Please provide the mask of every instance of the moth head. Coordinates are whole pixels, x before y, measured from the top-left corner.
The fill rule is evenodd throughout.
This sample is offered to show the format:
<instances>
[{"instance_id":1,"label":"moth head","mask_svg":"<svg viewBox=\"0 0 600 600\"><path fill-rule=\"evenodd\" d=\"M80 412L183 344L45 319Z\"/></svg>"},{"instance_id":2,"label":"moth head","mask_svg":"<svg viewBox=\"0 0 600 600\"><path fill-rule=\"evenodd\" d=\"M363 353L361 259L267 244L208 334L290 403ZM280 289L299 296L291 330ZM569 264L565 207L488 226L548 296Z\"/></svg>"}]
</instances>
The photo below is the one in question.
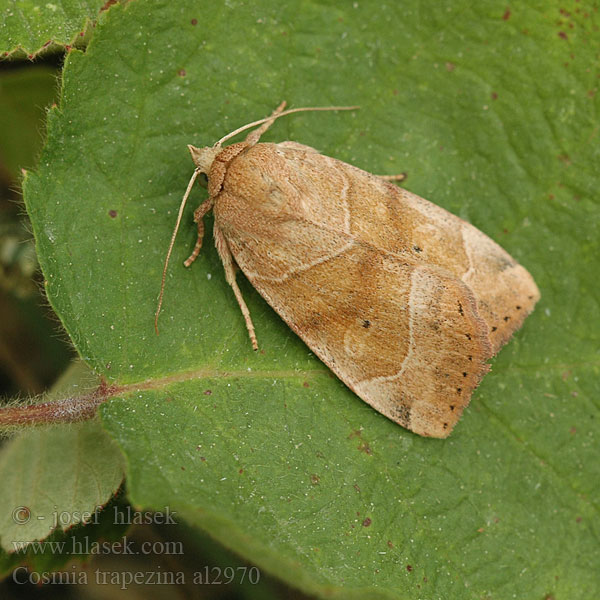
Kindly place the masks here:
<instances>
[{"instance_id":1,"label":"moth head","mask_svg":"<svg viewBox=\"0 0 600 600\"><path fill-rule=\"evenodd\" d=\"M216 156L222 151L221 147L217 146L198 148L188 144L188 148L191 154L194 163L201 173L208 175L213 162Z\"/></svg>"}]
</instances>

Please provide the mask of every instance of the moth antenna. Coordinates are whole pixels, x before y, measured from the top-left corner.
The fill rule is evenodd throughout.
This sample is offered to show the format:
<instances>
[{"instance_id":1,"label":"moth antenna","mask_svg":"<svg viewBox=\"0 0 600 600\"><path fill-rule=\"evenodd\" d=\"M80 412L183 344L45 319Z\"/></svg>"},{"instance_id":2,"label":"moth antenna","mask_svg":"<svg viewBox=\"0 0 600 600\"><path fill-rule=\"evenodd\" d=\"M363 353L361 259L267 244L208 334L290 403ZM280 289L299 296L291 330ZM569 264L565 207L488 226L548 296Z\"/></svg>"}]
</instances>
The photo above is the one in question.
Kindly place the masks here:
<instances>
[{"instance_id":1,"label":"moth antenna","mask_svg":"<svg viewBox=\"0 0 600 600\"><path fill-rule=\"evenodd\" d=\"M194 183L196 179L201 172L199 168L196 168L189 182L180 206L175 226L165 260L162 276L162 280L157 309L155 315L155 331L157 335L159 335L158 324L159 315L162 305L166 280L167 270L172 251L182 218L184 209Z\"/></svg>"},{"instance_id":2,"label":"moth antenna","mask_svg":"<svg viewBox=\"0 0 600 600\"><path fill-rule=\"evenodd\" d=\"M263 118L245 125L228 134L215 143L214 146L221 146L223 142L246 130L264 123L268 121L275 120L281 117L298 112L317 111L357 110L361 108L358 106L334 106L332 107L302 107L286 110L278 114Z\"/></svg>"}]
</instances>

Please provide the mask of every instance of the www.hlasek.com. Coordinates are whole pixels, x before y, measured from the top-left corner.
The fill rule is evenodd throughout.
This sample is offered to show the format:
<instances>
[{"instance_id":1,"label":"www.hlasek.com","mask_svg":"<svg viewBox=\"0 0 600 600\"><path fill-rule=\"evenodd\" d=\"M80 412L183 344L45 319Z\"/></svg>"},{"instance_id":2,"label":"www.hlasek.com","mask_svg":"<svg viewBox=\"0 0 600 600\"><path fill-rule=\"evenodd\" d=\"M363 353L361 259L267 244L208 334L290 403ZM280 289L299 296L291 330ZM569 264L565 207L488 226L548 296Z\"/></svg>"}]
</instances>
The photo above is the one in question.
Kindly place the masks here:
<instances>
[{"instance_id":1,"label":"www.hlasek.com","mask_svg":"<svg viewBox=\"0 0 600 600\"><path fill-rule=\"evenodd\" d=\"M84 585L90 583L118 586L123 590L133 585L180 585L186 583L186 573L182 571L162 571L159 566L156 571L105 571L98 569L94 571L77 570L74 564L71 572L46 572L30 571L24 566L19 567L13 571L12 579L17 584L21 585L25 584L46 585L58 584L67 585ZM256 567L239 566L235 567L206 567L193 573L192 584L197 585L227 585L233 583L243 584L248 583L255 585L260 581L260 570Z\"/></svg>"},{"instance_id":2,"label":"www.hlasek.com","mask_svg":"<svg viewBox=\"0 0 600 600\"><path fill-rule=\"evenodd\" d=\"M91 540L86 536L79 539L73 537L69 540L57 541L12 541L14 553L31 553L37 555L43 554L80 555L105 555L109 554L126 555L184 555L183 543L179 541L146 541L136 545L135 540L129 540L126 535L114 542Z\"/></svg>"}]
</instances>

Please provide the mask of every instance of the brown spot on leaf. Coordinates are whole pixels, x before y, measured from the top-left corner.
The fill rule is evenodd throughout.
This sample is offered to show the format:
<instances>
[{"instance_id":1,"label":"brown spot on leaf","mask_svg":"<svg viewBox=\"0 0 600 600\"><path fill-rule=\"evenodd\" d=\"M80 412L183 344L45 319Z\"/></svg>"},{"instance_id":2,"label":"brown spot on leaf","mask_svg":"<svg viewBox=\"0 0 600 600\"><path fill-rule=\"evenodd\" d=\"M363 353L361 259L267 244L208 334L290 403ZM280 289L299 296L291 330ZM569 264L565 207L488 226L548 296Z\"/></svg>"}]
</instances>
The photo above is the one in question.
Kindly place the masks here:
<instances>
[{"instance_id":1,"label":"brown spot on leaf","mask_svg":"<svg viewBox=\"0 0 600 600\"><path fill-rule=\"evenodd\" d=\"M360 451L366 453L364 454L372 455L372 451L368 443L364 442L360 443L357 448Z\"/></svg>"}]
</instances>

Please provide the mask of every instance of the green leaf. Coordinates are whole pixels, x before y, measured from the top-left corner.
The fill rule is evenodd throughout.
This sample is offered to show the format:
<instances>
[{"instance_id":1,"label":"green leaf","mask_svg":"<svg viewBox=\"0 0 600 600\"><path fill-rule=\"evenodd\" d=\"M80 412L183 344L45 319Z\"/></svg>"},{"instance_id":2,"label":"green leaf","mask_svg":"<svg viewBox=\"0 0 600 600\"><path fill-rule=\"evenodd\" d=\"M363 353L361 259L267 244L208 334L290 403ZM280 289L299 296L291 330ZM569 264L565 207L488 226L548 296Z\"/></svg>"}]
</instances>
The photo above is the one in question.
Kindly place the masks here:
<instances>
[{"instance_id":1,"label":"green leaf","mask_svg":"<svg viewBox=\"0 0 600 600\"><path fill-rule=\"evenodd\" d=\"M0 4L0 51L6 56L19 49L32 56L51 45L66 45L73 44L78 36L82 36L90 20L96 18L99 11L107 2L103 0L54 0L50 2L35 0L3 0Z\"/></svg>"},{"instance_id":2,"label":"green leaf","mask_svg":"<svg viewBox=\"0 0 600 600\"><path fill-rule=\"evenodd\" d=\"M91 519L94 512L108 502L122 482L124 470L123 458L119 450L100 425L98 420L41 428L23 432L5 444L0 451L0 479L3 484L0 490L0 542L3 549L9 552L17 550L30 542L43 539L56 530L63 530ZM88 368L83 365L76 365L70 369L54 391L54 396L80 393L89 387L92 378Z\"/></svg>"},{"instance_id":3,"label":"green leaf","mask_svg":"<svg viewBox=\"0 0 600 600\"><path fill-rule=\"evenodd\" d=\"M64 566L70 563L70 575L77 578L73 563L77 559L81 561L89 560L90 555L107 554L106 545L115 542L113 554L119 551L118 542L128 542L124 535L129 526L130 516L133 512L120 495L112 498L104 508L96 512L86 524L80 523L65 531L59 528L54 530L43 542L24 544L19 543L12 547L10 554L0 547L0 577L7 575L20 583L27 581L27 575L24 569L15 570L20 565L26 565L30 573L34 572L36 577L55 571L68 571Z\"/></svg>"},{"instance_id":4,"label":"green leaf","mask_svg":"<svg viewBox=\"0 0 600 600\"><path fill-rule=\"evenodd\" d=\"M135 504L159 509L167 504L240 554L308 592L346 598L591 598L600 593L598 562L600 464L597 459L599 370L597 258L599 254L597 104L597 13L557 2L516 3L508 9L493 2L444 1L425 8L415 0L397 4L236 1L211 7L189 2L145 2L111 9L85 53L71 52L65 65L62 104L50 114L48 140L38 173L27 178L25 192L50 300L83 358L108 379L130 387L102 409L103 422L127 455L130 497ZM256 326L261 352L252 353L242 318L207 232L205 248L190 271L181 267L196 238L191 212L206 195L198 188L192 192L169 272L159 338L152 327L162 266L180 199L193 169L185 144L208 145L238 126L266 115L284 98L293 106L360 104L360 112L303 114L279 120L263 140L294 140L376 173L408 172L406 187L463 217L495 239L532 272L543 294L538 308L496 360L450 439L443 441L416 437L377 414L335 379L239 275L240 284Z\"/></svg>"}]
</instances>

